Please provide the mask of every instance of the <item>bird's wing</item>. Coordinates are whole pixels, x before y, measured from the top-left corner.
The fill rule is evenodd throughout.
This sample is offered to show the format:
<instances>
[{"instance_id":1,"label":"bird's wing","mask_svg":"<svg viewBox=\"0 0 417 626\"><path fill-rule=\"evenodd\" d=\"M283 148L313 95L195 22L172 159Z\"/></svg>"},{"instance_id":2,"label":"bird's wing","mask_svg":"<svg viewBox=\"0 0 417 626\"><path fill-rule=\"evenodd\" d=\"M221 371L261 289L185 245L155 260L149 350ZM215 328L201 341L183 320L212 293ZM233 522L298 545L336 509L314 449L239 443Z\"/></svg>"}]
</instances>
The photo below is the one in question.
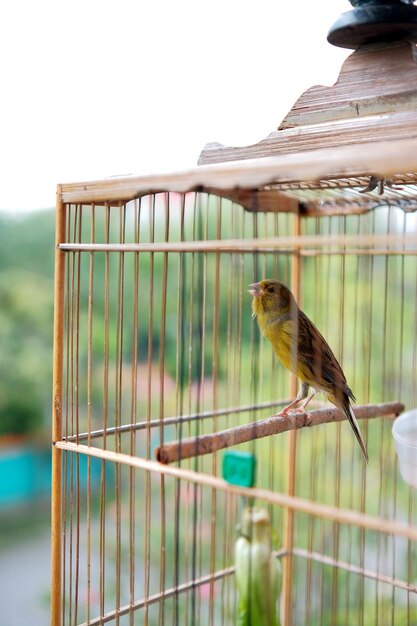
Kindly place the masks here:
<instances>
[{"instance_id":1,"label":"bird's wing","mask_svg":"<svg viewBox=\"0 0 417 626\"><path fill-rule=\"evenodd\" d=\"M353 399L353 395L348 386L342 369L329 345L311 320L300 310L299 312L298 335L298 356L300 372L300 377L313 387L334 394L338 392L346 394Z\"/></svg>"}]
</instances>

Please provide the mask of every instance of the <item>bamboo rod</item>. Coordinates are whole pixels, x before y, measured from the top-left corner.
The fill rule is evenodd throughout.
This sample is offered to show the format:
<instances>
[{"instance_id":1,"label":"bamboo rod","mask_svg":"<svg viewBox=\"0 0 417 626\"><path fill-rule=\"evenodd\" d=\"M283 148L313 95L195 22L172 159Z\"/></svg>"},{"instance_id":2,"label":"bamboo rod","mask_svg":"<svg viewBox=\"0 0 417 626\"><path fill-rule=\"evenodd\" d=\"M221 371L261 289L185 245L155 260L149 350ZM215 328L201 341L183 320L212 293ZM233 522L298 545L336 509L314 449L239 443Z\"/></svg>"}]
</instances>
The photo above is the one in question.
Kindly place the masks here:
<instances>
[{"instance_id":1,"label":"bamboo rod","mask_svg":"<svg viewBox=\"0 0 417 626\"><path fill-rule=\"evenodd\" d=\"M285 432L297 430L301 428L315 426L322 424L346 420L346 415L334 406L301 413L289 412L286 416L273 415L263 420L227 429L219 432L168 443L155 449L155 458L162 463L167 464L194 457L212 453L219 450L257 439ZM366 419L378 417L397 416L404 410L404 405L398 402L361 405L354 408L355 416L359 419Z\"/></svg>"},{"instance_id":2,"label":"bamboo rod","mask_svg":"<svg viewBox=\"0 0 417 626\"><path fill-rule=\"evenodd\" d=\"M294 544L294 511L290 509L286 509L284 519L283 545L287 555L283 563L283 575L282 604L283 626L290 626L292 622L292 595L293 557L292 553ZM287 476L286 485L286 493L291 496L295 496L295 489L297 458L297 432L293 431L289 433L288 444ZM300 302L300 279L301 275L300 260L300 248L296 248L292 260L291 288L296 301ZM292 237L298 240L301 236L301 223L300 214L294 215L294 224ZM298 379L292 372L290 375L290 396L294 398L297 394Z\"/></svg>"},{"instance_id":3,"label":"bamboo rod","mask_svg":"<svg viewBox=\"0 0 417 626\"><path fill-rule=\"evenodd\" d=\"M396 587L413 593L417 593L417 585L409 584L404 581L369 570L365 569L362 567L332 558L323 554L299 548L294 548L293 553L294 556L305 558L331 567L340 569L374 580L385 583L393 587Z\"/></svg>"},{"instance_id":4,"label":"bamboo rod","mask_svg":"<svg viewBox=\"0 0 417 626\"><path fill-rule=\"evenodd\" d=\"M337 256L341 257L352 256L398 256L402 257L407 256L417 256L417 250L391 249L385 248L373 250L374 249L352 249L354 248L346 250L320 250L316 249L304 250L305 249L300 250L300 255L308 257L319 256Z\"/></svg>"},{"instance_id":5,"label":"bamboo rod","mask_svg":"<svg viewBox=\"0 0 417 626\"><path fill-rule=\"evenodd\" d=\"M53 362L53 392L52 415L52 442L54 443L62 439L62 398L64 320L65 278L65 254L59 250L59 244L65 240L66 220L65 206L62 202L60 187L57 191L56 218L56 238L54 296ZM62 451L53 444L52 449L51 526L51 605L50 610L51 626L60 626L61 618L62 543Z\"/></svg>"},{"instance_id":6,"label":"bamboo rod","mask_svg":"<svg viewBox=\"0 0 417 626\"><path fill-rule=\"evenodd\" d=\"M312 502L311 500L258 488L248 488L228 483L220 478L191 470L161 463L140 457L134 457L130 455L70 442L59 441L54 445L59 449L78 454L84 454L105 460L114 463L119 463L151 473L162 474L181 479L199 485L217 489L223 492L252 499L257 499L309 515L367 529L372 531L404 537L417 542L417 526L394 521L348 509L344 509L329 505Z\"/></svg>"},{"instance_id":7,"label":"bamboo rod","mask_svg":"<svg viewBox=\"0 0 417 626\"><path fill-rule=\"evenodd\" d=\"M274 237L239 239L219 239L167 242L135 243L62 243L57 245L61 251L110 252L228 252L252 252L256 250L270 251L281 250L298 250L311 247L330 247L331 249L349 247L370 247L377 250L382 247L400 253L410 245L410 251L417 246L417 236L414 232L406 234L359 234L347 235L343 234L321 235L294 235ZM396 245L398 249L389 248L389 244Z\"/></svg>"},{"instance_id":8,"label":"bamboo rod","mask_svg":"<svg viewBox=\"0 0 417 626\"><path fill-rule=\"evenodd\" d=\"M290 401L289 399L281 399L283 400L270 401L259 403L225 408L169 417L162 419L153 419L106 428L63 437L64 441L71 441L78 442L120 433L130 433L139 430L145 430L149 428L157 428L171 426L209 418L218 417L261 410L274 407L287 405Z\"/></svg>"},{"instance_id":9,"label":"bamboo rod","mask_svg":"<svg viewBox=\"0 0 417 626\"><path fill-rule=\"evenodd\" d=\"M172 587L151 595L150 596L121 607L117 610L110 611L100 617L90 620L79 625L80 626L99 626L114 620L116 616L121 617L149 605L155 604L161 601L169 598L177 594L186 592L201 586L212 583L235 573L235 566L229 567L187 582Z\"/></svg>"}]
</instances>

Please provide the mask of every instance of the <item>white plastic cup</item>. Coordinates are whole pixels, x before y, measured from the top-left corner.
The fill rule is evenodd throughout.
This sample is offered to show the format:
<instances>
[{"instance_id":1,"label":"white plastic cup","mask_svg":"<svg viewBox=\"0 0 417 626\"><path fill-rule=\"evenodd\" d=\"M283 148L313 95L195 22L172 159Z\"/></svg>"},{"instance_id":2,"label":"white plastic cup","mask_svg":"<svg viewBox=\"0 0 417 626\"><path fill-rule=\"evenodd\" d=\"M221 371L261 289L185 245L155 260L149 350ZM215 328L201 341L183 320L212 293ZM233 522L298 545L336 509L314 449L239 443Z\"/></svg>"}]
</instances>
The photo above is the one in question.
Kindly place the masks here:
<instances>
[{"instance_id":1,"label":"white plastic cup","mask_svg":"<svg viewBox=\"0 0 417 626\"><path fill-rule=\"evenodd\" d=\"M392 433L395 441L395 445L398 458L401 475L405 482L411 486L417 488L417 409L413 409L402 414L393 422Z\"/></svg>"}]
</instances>

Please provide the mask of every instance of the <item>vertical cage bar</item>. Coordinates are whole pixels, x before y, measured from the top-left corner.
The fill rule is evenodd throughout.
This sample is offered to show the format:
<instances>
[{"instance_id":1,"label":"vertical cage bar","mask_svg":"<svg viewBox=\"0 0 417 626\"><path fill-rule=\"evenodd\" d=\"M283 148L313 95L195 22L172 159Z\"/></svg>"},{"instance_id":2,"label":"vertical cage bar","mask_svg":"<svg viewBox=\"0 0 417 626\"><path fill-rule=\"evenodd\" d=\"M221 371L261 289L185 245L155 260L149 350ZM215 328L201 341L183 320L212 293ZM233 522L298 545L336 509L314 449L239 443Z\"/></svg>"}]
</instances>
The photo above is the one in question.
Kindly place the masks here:
<instances>
[{"instance_id":1,"label":"vertical cage bar","mask_svg":"<svg viewBox=\"0 0 417 626\"><path fill-rule=\"evenodd\" d=\"M219 314L220 272L220 256L217 252L215 256L214 297L213 320L213 343L212 374L213 386L212 407L215 412L218 408L218 363L219 341ZM216 525L214 521L217 519L217 503L216 490L213 489L211 493L211 518L212 516L210 543L211 548L210 561L210 573L214 573L216 562ZM222 203L221 198L216 198L216 235L217 239L221 239L221 225ZM215 623L214 612L214 581L211 580L210 585L209 618L208 622L211 626ZM217 455L213 454L211 471L213 475L217 476ZM216 432L218 428L217 418L213 416L213 432Z\"/></svg>"},{"instance_id":2,"label":"vertical cage bar","mask_svg":"<svg viewBox=\"0 0 417 626\"><path fill-rule=\"evenodd\" d=\"M62 562L61 566L62 576L62 591L61 602L62 624L65 626L66 612L69 585L66 584L69 577L67 574L69 560L68 549L69 542L68 537L70 533L68 530L69 507L70 498L69 493L71 456L65 453L62 460L62 506L61 510L62 522L61 526L62 544L61 550L62 556ZM64 377L62 381L63 408L65 405L65 413L62 417L61 426L67 436L71 431L70 426L70 335L71 304L69 295L71 292L70 268L71 260L69 256L66 257L66 268L64 272L64 327L65 345L64 349L65 363L63 370ZM70 203L66 208L66 212L65 241L71 241L71 225L73 220L74 208Z\"/></svg>"},{"instance_id":3,"label":"vertical cage bar","mask_svg":"<svg viewBox=\"0 0 417 626\"><path fill-rule=\"evenodd\" d=\"M293 556L292 552L294 540L294 512L290 509L286 509L285 513L284 526L283 547L286 552L286 556L283 563L283 588L282 592L283 614L283 622L284 626L290 626L292 622L292 590ZM290 431L288 438L288 454L287 477L286 493L290 495L295 495L296 462L297 442L297 431ZM297 302L299 302L300 292L300 255L298 250L294 252L293 258L291 284L291 289ZM294 214L293 235L300 236L301 232L301 221L299 213ZM297 377L291 374L290 385L290 391L291 397L295 397L297 393Z\"/></svg>"},{"instance_id":4,"label":"vertical cage bar","mask_svg":"<svg viewBox=\"0 0 417 626\"><path fill-rule=\"evenodd\" d=\"M176 306L177 314L176 337L176 382L175 403L177 414L180 418L183 414L184 387L185 373L185 308L186 288L185 255L178 255L177 282L177 302ZM175 590L172 614L172 626L179 626L179 597L178 588L180 577L180 555L181 501L181 481L176 479L175 484L174 549L174 560L173 583ZM180 211L179 222L180 241L184 241L184 227L185 195L182 193L181 197L179 211ZM180 420L176 430L177 437L181 442L183 430L183 426Z\"/></svg>"},{"instance_id":5,"label":"vertical cage bar","mask_svg":"<svg viewBox=\"0 0 417 626\"><path fill-rule=\"evenodd\" d=\"M147 390L146 393L147 402L146 413L146 458L151 459L151 433L150 424L152 417L152 369L153 347L152 341L154 318L154 253L150 252L149 277L149 303L148 326ZM151 571L151 507L152 503L151 480L151 475L147 472L145 476L145 523L144 530L145 534L144 557L144 593L145 597L144 612L144 625L148 626L149 614L148 598L150 593ZM154 243L155 237L155 195L151 195L148 200L149 241Z\"/></svg>"},{"instance_id":6,"label":"vertical cage bar","mask_svg":"<svg viewBox=\"0 0 417 626\"><path fill-rule=\"evenodd\" d=\"M55 303L54 312L53 353L53 394L52 417L52 443L62 439L62 401L64 320L65 268L65 253L59 250L58 244L65 242L66 220L65 207L62 201L61 188L57 188L56 218L54 299ZM62 452L52 444L52 485L51 510L51 626L59 626L61 622L61 591L62 557Z\"/></svg>"},{"instance_id":7,"label":"vertical cage bar","mask_svg":"<svg viewBox=\"0 0 417 626\"><path fill-rule=\"evenodd\" d=\"M124 334L124 327L125 257L123 252L120 252L118 261L117 298L117 326L116 335L115 376L115 421L116 427L120 427L122 422L122 400L123 378ZM116 614L115 625L119 626L120 621L119 614L121 603L121 572L122 550L121 540L122 530L121 512L122 506L121 490L122 480L122 473L119 464L116 464L115 472L116 490L115 498L116 508L116 534L115 538L116 550L116 583L115 598ZM126 209L125 205L119 204L119 241L125 244L125 232L126 222L125 215ZM116 452L122 452L121 435L119 431L116 435L114 444Z\"/></svg>"},{"instance_id":8,"label":"vertical cage bar","mask_svg":"<svg viewBox=\"0 0 417 626\"><path fill-rule=\"evenodd\" d=\"M163 265L160 332L159 369L159 402L160 438L162 444L164 440L164 431L163 422L165 415L165 356L166 334L167 298L168 252L163 253ZM160 573L159 580L160 590L162 593L165 587L166 575L166 498L165 477L161 475L160 504L161 527L160 548ZM169 194L164 194L164 201L163 199L165 218L164 239L165 243L169 241L170 209L170 198ZM160 604L159 617L159 623L163 626L165 619L165 600Z\"/></svg>"},{"instance_id":9,"label":"vertical cage bar","mask_svg":"<svg viewBox=\"0 0 417 626\"><path fill-rule=\"evenodd\" d=\"M79 382L80 378L79 367L80 339L80 293L81 271L81 251L76 256L75 293L75 323L76 327L75 332L75 383L76 387L75 394L75 410L76 440L78 443L79 427ZM75 535L75 561L74 584L74 623L78 623L80 566L80 460L79 455L75 455L75 468L76 473L75 480L76 497L75 502L75 522L76 526ZM82 223L82 207L80 204L79 209L79 218L77 226L77 240L81 243Z\"/></svg>"},{"instance_id":10,"label":"vertical cage bar","mask_svg":"<svg viewBox=\"0 0 417 626\"><path fill-rule=\"evenodd\" d=\"M138 372L139 352L138 348L139 330L139 252L134 253L134 285L133 296L132 351L131 388L130 419L133 426L136 422L137 418L138 398L138 391L137 387L138 379ZM130 466L129 471L129 597L131 608L129 612L129 625L134 626L134 617L133 604L135 599L136 561L135 548L136 526L136 474L134 468ZM134 210L134 241L138 244L140 235L140 219L141 199L135 201ZM136 438L134 428L130 433L130 454L135 457L136 451Z\"/></svg>"},{"instance_id":11,"label":"vertical cage bar","mask_svg":"<svg viewBox=\"0 0 417 626\"><path fill-rule=\"evenodd\" d=\"M110 259L109 252L105 251L104 280L104 310L103 329L104 333L103 342L103 392L102 396L103 408L103 438L102 445L103 449L107 449L107 437L106 432L108 423L109 403L109 363L110 359L109 352L109 308L110 288L109 284L110 278ZM100 502L100 545L99 550L100 570L99 590L100 616L104 616L105 610L106 543L106 509L105 505L107 484L106 475L106 463L103 459L101 469ZM110 207L106 202L105 207L105 242L109 244L110 236Z\"/></svg>"},{"instance_id":12,"label":"vertical cage bar","mask_svg":"<svg viewBox=\"0 0 417 626\"><path fill-rule=\"evenodd\" d=\"M93 310L94 300L93 296L94 290L94 252L90 252L89 259L88 315L87 365L87 428L88 434L87 445L91 446L91 427L92 399L93 355L93 342L92 338L93 334ZM89 456L87 459L87 509L86 513L87 517L87 594L86 621L90 622L91 598L91 460ZM90 241L94 244L95 238L95 205L93 204L91 208L91 222Z\"/></svg>"}]
</instances>

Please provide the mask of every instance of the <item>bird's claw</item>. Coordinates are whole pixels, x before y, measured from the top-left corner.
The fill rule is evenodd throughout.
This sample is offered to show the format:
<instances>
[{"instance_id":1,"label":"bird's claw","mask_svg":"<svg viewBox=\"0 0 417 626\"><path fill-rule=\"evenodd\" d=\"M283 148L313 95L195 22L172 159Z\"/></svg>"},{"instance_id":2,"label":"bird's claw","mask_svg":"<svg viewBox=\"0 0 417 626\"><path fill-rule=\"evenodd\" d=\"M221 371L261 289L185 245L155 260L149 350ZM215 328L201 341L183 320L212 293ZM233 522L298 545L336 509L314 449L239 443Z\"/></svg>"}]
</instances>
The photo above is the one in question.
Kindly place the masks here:
<instances>
[{"instance_id":1,"label":"bird's claw","mask_svg":"<svg viewBox=\"0 0 417 626\"><path fill-rule=\"evenodd\" d=\"M273 415L273 417L289 417L295 419L299 418L302 416L304 417L303 424L301 424L305 427L309 427L312 423L312 416L310 412L306 410L302 407L292 409L284 410L280 412Z\"/></svg>"},{"instance_id":2,"label":"bird's claw","mask_svg":"<svg viewBox=\"0 0 417 626\"><path fill-rule=\"evenodd\" d=\"M285 409L273 415L275 417L294 416L301 415L301 414L309 416L311 420L311 416L309 412L307 411L302 407L296 407L298 408Z\"/></svg>"}]
</instances>

